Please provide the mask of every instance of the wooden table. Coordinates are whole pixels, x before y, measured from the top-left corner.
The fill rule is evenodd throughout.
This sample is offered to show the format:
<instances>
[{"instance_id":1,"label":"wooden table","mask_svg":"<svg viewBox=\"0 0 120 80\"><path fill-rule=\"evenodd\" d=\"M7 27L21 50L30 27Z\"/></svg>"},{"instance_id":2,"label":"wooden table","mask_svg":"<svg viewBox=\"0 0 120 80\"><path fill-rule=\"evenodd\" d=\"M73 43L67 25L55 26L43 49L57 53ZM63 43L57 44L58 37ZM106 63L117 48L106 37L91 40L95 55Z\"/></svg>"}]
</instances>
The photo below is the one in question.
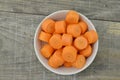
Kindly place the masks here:
<instances>
[{"instance_id":1,"label":"wooden table","mask_svg":"<svg viewBox=\"0 0 120 80\"><path fill-rule=\"evenodd\" d=\"M0 0L0 80L120 80L120 0ZM63 76L55 74L49 71L45 68L43 66L38 60L35 54L33 44L33 40L35 31L38 25L45 16L49 14L58 10L63 10L65 9L71 9L80 12L86 16L92 21L96 28L98 32L99 36L99 48L98 53L94 61L87 69L82 72L75 75L69 76Z\"/></svg>"}]
</instances>

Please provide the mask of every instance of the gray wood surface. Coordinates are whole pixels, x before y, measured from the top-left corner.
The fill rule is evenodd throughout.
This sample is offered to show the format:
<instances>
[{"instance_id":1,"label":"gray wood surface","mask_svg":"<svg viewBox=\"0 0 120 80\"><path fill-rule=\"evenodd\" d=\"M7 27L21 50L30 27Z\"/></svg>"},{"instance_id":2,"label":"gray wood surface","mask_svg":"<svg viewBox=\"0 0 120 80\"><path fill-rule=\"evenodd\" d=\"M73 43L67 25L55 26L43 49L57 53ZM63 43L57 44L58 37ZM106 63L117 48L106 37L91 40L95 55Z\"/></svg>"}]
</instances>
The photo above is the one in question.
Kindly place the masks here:
<instances>
[{"instance_id":1,"label":"gray wood surface","mask_svg":"<svg viewBox=\"0 0 120 80\"><path fill-rule=\"evenodd\" d=\"M90 1L84 0L62 0L58 2L57 0L45 0L47 1L41 0L28 0L30 1L24 0L0 0L0 80L120 80L120 28L120 1L118 0L88 0ZM69 76L61 76L53 73L44 68L40 62L38 60L35 54L33 44L33 40L35 31L39 23L44 17L50 13L61 9L73 9L79 11L84 14L91 19L92 19L93 24L95 25L99 35L99 48L98 53L94 61L87 69L82 72L75 75Z\"/></svg>"},{"instance_id":2,"label":"gray wood surface","mask_svg":"<svg viewBox=\"0 0 120 80\"><path fill-rule=\"evenodd\" d=\"M91 19L109 20L116 21L120 21L120 0L0 0L0 11L12 12L19 13L37 14L47 15L55 11L63 9L69 9L76 10L82 13Z\"/></svg>"}]
</instances>

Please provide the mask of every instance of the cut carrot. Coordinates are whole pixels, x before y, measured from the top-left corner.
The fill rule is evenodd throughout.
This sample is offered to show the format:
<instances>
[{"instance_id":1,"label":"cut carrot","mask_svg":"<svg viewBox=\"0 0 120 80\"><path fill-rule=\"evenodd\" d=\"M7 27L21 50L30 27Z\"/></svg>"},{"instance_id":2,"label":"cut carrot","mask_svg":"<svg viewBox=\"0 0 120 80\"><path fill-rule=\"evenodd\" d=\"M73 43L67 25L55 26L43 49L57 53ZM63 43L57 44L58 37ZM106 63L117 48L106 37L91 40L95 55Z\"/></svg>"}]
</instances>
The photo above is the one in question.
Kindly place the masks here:
<instances>
[{"instance_id":1,"label":"cut carrot","mask_svg":"<svg viewBox=\"0 0 120 80\"><path fill-rule=\"evenodd\" d=\"M86 48L88 44L87 39L82 36L78 37L74 40L74 45L77 49L81 50Z\"/></svg>"},{"instance_id":2,"label":"cut carrot","mask_svg":"<svg viewBox=\"0 0 120 80\"><path fill-rule=\"evenodd\" d=\"M81 28L81 32L82 34L85 33L88 27L86 23L84 21L80 21L79 23Z\"/></svg>"},{"instance_id":3,"label":"cut carrot","mask_svg":"<svg viewBox=\"0 0 120 80\"><path fill-rule=\"evenodd\" d=\"M86 60L84 56L82 55L78 55L76 60L77 61L73 62L72 66L76 68L80 68L84 67L84 66L86 62Z\"/></svg>"},{"instance_id":4,"label":"cut carrot","mask_svg":"<svg viewBox=\"0 0 120 80\"><path fill-rule=\"evenodd\" d=\"M41 49L40 51L42 55L46 58L49 58L52 54L54 51L54 50L49 44L45 44Z\"/></svg>"},{"instance_id":5,"label":"cut carrot","mask_svg":"<svg viewBox=\"0 0 120 80\"><path fill-rule=\"evenodd\" d=\"M51 19L46 19L42 24L42 30L43 30L48 33L53 33L55 29L55 21Z\"/></svg>"},{"instance_id":6,"label":"cut carrot","mask_svg":"<svg viewBox=\"0 0 120 80\"><path fill-rule=\"evenodd\" d=\"M49 43L54 49L60 49L62 46L62 38L60 34L55 34L50 38Z\"/></svg>"},{"instance_id":7,"label":"cut carrot","mask_svg":"<svg viewBox=\"0 0 120 80\"><path fill-rule=\"evenodd\" d=\"M62 54L63 48L59 48L61 49L57 49L55 52L55 54L61 55L59 56L62 57Z\"/></svg>"},{"instance_id":8,"label":"cut carrot","mask_svg":"<svg viewBox=\"0 0 120 80\"><path fill-rule=\"evenodd\" d=\"M57 49L53 55L52 55L48 61L48 63L51 67L56 68L57 68L63 65L64 61L61 55L62 53L60 49L58 51Z\"/></svg>"},{"instance_id":9,"label":"cut carrot","mask_svg":"<svg viewBox=\"0 0 120 80\"><path fill-rule=\"evenodd\" d=\"M95 43L98 39L98 35L96 31L95 30L91 30L87 32L84 34L84 35L86 39L87 39L89 44Z\"/></svg>"},{"instance_id":10,"label":"cut carrot","mask_svg":"<svg viewBox=\"0 0 120 80\"><path fill-rule=\"evenodd\" d=\"M68 34L63 34L62 37L62 42L64 46L67 46L72 44L73 39L72 35Z\"/></svg>"},{"instance_id":11,"label":"cut carrot","mask_svg":"<svg viewBox=\"0 0 120 80\"><path fill-rule=\"evenodd\" d=\"M81 29L79 24L71 24L69 25L68 25L67 29L67 33L73 35L71 36L76 37L80 36L81 32Z\"/></svg>"},{"instance_id":12,"label":"cut carrot","mask_svg":"<svg viewBox=\"0 0 120 80\"><path fill-rule=\"evenodd\" d=\"M90 45L88 45L87 48L84 49L79 52L80 54L86 57L89 57L92 53L92 49Z\"/></svg>"},{"instance_id":13,"label":"cut carrot","mask_svg":"<svg viewBox=\"0 0 120 80\"><path fill-rule=\"evenodd\" d=\"M64 65L66 67L72 67L72 63L70 62L65 62Z\"/></svg>"},{"instance_id":14,"label":"cut carrot","mask_svg":"<svg viewBox=\"0 0 120 80\"><path fill-rule=\"evenodd\" d=\"M62 56L65 61L67 62L71 62L75 61L77 54L77 50L72 46L67 46L63 48Z\"/></svg>"},{"instance_id":15,"label":"cut carrot","mask_svg":"<svg viewBox=\"0 0 120 80\"><path fill-rule=\"evenodd\" d=\"M48 42L52 35L48 33L41 31L40 35L39 36L39 40L46 42Z\"/></svg>"},{"instance_id":16,"label":"cut carrot","mask_svg":"<svg viewBox=\"0 0 120 80\"><path fill-rule=\"evenodd\" d=\"M80 17L78 13L76 11L70 10L67 14L65 19L67 23L74 24L74 23L78 23Z\"/></svg>"},{"instance_id":17,"label":"cut carrot","mask_svg":"<svg viewBox=\"0 0 120 80\"><path fill-rule=\"evenodd\" d=\"M65 33L66 27L66 25L65 21L56 21L55 26L55 33Z\"/></svg>"}]
</instances>

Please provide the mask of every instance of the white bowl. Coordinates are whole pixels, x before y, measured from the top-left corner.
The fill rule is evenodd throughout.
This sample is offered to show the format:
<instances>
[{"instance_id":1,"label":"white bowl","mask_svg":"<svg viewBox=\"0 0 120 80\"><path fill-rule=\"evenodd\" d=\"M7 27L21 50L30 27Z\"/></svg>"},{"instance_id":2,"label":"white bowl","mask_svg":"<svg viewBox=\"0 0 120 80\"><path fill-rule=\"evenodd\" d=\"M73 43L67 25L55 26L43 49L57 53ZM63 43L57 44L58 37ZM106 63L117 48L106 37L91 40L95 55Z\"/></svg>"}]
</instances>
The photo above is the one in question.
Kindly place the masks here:
<instances>
[{"instance_id":1,"label":"white bowl","mask_svg":"<svg viewBox=\"0 0 120 80\"><path fill-rule=\"evenodd\" d=\"M78 73L86 69L93 61L97 53L98 49L98 41L92 45L93 48L92 55L88 58L84 67L80 69L72 68L68 68L62 67L55 69L49 66L48 64L48 60L41 55L40 53L40 49L42 44L40 40L38 40L38 36L41 30L41 24L45 19L50 18L54 19L55 20L61 20L65 19L66 13L70 10L62 10L55 12L49 15L42 20L38 26L38 27L35 33L34 42L34 46L35 52L37 57L44 67L53 72L57 74L64 75L70 75ZM88 24L88 29L91 30L92 29L96 31L95 27L94 26L90 20L85 16L83 14L79 13L79 14L84 21Z\"/></svg>"}]
</instances>

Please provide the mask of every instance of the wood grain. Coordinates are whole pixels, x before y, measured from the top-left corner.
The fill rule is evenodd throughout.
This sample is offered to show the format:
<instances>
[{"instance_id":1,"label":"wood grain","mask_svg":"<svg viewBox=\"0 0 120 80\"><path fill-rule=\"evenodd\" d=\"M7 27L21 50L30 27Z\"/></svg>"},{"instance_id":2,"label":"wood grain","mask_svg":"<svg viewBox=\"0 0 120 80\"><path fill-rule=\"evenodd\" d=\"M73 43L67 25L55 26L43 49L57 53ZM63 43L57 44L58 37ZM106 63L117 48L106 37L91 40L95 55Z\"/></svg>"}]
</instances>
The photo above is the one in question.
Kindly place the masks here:
<instances>
[{"instance_id":1,"label":"wood grain","mask_svg":"<svg viewBox=\"0 0 120 80\"><path fill-rule=\"evenodd\" d=\"M99 80L120 80L120 55L120 42L119 44L120 38L120 23L116 22L94 20L92 20L92 21L94 25L95 25L99 35L99 48L97 56L92 64L84 71L75 75L69 76L61 76L53 73L44 68L40 62L38 60L35 54L33 44L33 40L35 31L39 23L45 16L39 15L24 14L14 13L0 12L0 80L79 80L77 79L86 80L94 80L92 79Z\"/></svg>"},{"instance_id":2,"label":"wood grain","mask_svg":"<svg viewBox=\"0 0 120 80\"><path fill-rule=\"evenodd\" d=\"M96 20L100 20L115 21L120 21L120 0L91 0L93 1L89 0L59 0L61 1L55 0L28 0L30 1L26 0L0 0L0 11L15 13L21 13L34 14L38 15L42 14L43 15L47 15L58 10L65 10L65 9L70 10L72 10L70 9L75 10L82 13L88 17L88 18Z\"/></svg>"}]
</instances>

